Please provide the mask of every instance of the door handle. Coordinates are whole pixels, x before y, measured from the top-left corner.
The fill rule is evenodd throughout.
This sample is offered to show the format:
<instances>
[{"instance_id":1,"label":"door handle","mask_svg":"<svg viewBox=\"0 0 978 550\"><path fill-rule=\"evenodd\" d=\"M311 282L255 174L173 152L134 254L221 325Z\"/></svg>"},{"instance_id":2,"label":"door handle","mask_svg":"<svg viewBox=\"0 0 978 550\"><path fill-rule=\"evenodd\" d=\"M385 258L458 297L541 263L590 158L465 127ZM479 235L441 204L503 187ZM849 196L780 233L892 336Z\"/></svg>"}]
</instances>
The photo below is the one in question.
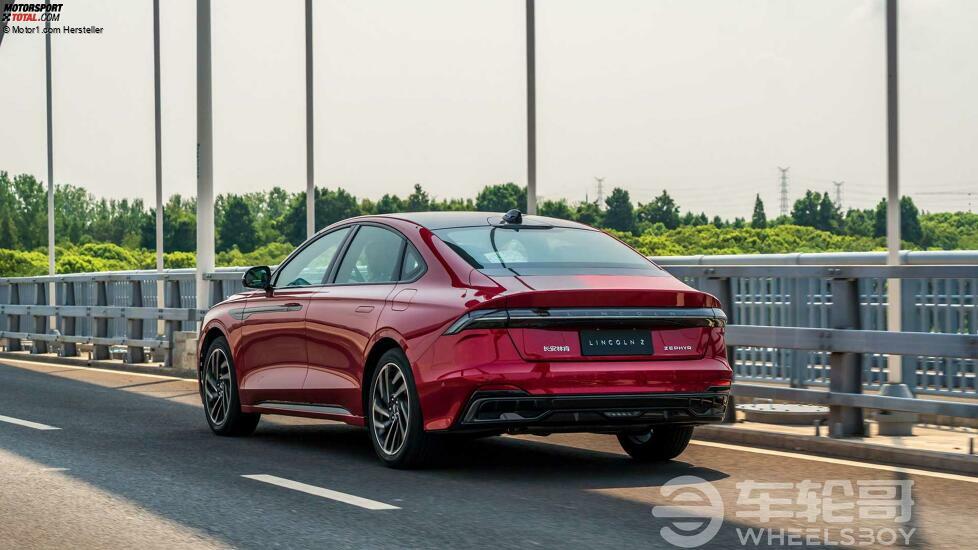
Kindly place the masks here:
<instances>
[{"instance_id":1,"label":"door handle","mask_svg":"<svg viewBox=\"0 0 978 550\"><path fill-rule=\"evenodd\" d=\"M300 303L296 302L292 302L284 304L284 307L290 310L298 310L302 307Z\"/></svg>"},{"instance_id":2,"label":"door handle","mask_svg":"<svg viewBox=\"0 0 978 550\"><path fill-rule=\"evenodd\" d=\"M367 313L371 312L374 308L374 306L364 305L360 306L359 306L354 310L358 313Z\"/></svg>"}]
</instances>

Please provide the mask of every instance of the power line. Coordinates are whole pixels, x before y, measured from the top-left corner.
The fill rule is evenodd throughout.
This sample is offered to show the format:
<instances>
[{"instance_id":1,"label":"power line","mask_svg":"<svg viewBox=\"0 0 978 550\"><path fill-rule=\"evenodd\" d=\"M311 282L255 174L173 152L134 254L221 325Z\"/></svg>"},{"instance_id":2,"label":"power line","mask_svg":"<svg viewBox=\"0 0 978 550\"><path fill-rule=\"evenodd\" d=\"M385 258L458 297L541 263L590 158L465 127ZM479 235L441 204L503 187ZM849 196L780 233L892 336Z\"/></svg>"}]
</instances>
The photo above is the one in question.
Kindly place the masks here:
<instances>
[{"instance_id":1,"label":"power line","mask_svg":"<svg viewBox=\"0 0 978 550\"><path fill-rule=\"evenodd\" d=\"M784 217L788 215L789 211L788 206L788 188L787 173L790 167L786 167L784 168L778 167L781 173L780 184L780 215Z\"/></svg>"},{"instance_id":2,"label":"power line","mask_svg":"<svg viewBox=\"0 0 978 550\"><path fill-rule=\"evenodd\" d=\"M972 191L932 191L930 192L921 192L916 194L921 195L934 195L957 196L966 196L968 200L968 211L971 212L975 196L978 192Z\"/></svg>"}]
</instances>

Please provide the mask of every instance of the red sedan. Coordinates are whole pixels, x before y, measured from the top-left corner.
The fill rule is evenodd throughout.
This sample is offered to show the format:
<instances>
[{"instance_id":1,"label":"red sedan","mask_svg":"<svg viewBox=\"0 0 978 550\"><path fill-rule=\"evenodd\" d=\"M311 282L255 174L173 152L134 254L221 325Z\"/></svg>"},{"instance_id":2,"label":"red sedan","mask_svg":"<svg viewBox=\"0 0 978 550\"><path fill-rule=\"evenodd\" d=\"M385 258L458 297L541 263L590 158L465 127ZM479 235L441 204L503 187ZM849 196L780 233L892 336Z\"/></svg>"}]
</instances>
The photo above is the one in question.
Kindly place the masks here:
<instances>
[{"instance_id":1,"label":"red sedan","mask_svg":"<svg viewBox=\"0 0 978 550\"><path fill-rule=\"evenodd\" d=\"M420 466L447 434L493 435L511 433L599 432L616 434L626 452L640 460L669 460L683 452L696 425L722 420L732 379L724 344L725 316L714 297L690 288L617 239L593 228L565 220L521 215L516 209L503 215L471 212L414 213L358 217L331 225L300 246L273 271L264 266L251 268L243 278L248 291L230 297L207 312L199 338L199 383L209 425L218 435L245 435L253 432L262 413L331 419L366 427L378 457L390 467Z\"/></svg>"}]
</instances>

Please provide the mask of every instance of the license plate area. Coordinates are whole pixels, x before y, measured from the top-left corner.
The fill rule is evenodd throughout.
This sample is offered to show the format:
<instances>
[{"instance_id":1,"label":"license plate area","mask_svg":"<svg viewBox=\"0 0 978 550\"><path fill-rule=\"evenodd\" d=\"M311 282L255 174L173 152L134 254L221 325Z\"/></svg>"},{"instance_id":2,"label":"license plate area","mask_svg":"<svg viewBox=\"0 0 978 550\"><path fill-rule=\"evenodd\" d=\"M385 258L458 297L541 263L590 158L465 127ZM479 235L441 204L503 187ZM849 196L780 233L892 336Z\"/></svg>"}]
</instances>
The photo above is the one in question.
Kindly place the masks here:
<instances>
[{"instance_id":1,"label":"license plate area","mask_svg":"<svg viewBox=\"0 0 978 550\"><path fill-rule=\"evenodd\" d=\"M630 330L598 330L593 329L579 331L581 356L616 356L653 355L652 335L651 331L638 329Z\"/></svg>"}]
</instances>

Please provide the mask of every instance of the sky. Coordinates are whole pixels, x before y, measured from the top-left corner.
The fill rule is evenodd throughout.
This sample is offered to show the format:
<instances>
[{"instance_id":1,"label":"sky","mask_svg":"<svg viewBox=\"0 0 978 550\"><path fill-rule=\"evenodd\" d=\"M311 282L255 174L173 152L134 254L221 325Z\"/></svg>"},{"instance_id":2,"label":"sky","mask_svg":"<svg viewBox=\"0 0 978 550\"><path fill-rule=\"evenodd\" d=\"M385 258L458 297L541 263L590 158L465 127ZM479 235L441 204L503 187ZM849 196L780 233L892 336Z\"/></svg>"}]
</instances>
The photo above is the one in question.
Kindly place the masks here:
<instances>
[{"instance_id":1,"label":"sky","mask_svg":"<svg viewBox=\"0 0 978 550\"><path fill-rule=\"evenodd\" d=\"M779 167L789 167L789 198L793 201L807 189L834 192L833 181L841 181L844 207L871 207L886 193L884 0L537 0L537 71L538 193L542 198L595 199L597 177L603 177L605 189L624 187L635 202L646 202L666 189L684 209L725 217L748 216L759 193L770 217L778 212ZM345 188L360 197L378 198L385 193L408 194L417 182L437 198L472 197L487 183L526 182L525 23L524 0L314 0L315 142L316 185ZM154 198L152 1L65 0L60 24L103 26L103 34L52 36L55 182L84 186L97 196ZM256 191L278 186L297 192L305 187L303 1L212 0L214 175L216 193ZM901 186L926 211L978 209L978 2L971 0L904 0L900 2ZM164 194L195 195L195 0L161 0L163 176ZM40 35L6 35L0 48L0 170L46 178L44 42Z\"/></svg>"}]
</instances>

